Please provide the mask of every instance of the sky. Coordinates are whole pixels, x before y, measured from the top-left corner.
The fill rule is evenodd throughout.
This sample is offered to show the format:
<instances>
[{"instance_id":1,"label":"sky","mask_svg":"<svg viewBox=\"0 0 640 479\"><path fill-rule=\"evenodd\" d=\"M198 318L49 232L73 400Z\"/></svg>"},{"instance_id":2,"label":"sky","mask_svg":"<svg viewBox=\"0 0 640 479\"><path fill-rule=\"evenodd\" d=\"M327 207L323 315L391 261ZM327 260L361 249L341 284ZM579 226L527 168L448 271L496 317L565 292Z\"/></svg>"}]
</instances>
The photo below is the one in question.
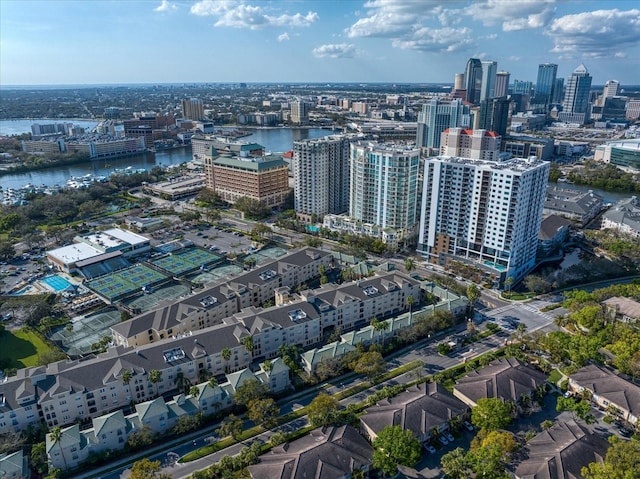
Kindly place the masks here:
<instances>
[{"instance_id":1,"label":"sky","mask_svg":"<svg viewBox=\"0 0 640 479\"><path fill-rule=\"evenodd\" d=\"M640 3L636 0L330 0L190 0L0 0L0 86L69 84L279 82L319 82L452 83L456 72L463 72L469 57L498 61L498 69L509 71L513 79L535 81L539 63L558 63L558 77L568 77L581 62L588 68L595 86L613 78L624 84L640 84Z\"/></svg>"}]
</instances>

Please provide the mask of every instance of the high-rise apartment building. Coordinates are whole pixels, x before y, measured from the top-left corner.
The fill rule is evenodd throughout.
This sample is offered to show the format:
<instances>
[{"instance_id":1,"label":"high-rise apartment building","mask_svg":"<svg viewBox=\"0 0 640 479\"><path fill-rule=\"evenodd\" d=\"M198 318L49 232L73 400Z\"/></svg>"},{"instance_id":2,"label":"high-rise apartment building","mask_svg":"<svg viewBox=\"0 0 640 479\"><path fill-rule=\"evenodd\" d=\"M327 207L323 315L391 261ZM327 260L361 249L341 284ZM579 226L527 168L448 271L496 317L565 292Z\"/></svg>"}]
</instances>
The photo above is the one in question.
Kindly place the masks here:
<instances>
[{"instance_id":1,"label":"high-rise apartment building","mask_svg":"<svg viewBox=\"0 0 640 479\"><path fill-rule=\"evenodd\" d=\"M420 148L364 142L351 143L350 156L350 179L349 216L358 222L374 224L383 230L388 229L396 230L396 239L408 237L414 232L418 219L418 176Z\"/></svg>"},{"instance_id":2,"label":"high-rise apartment building","mask_svg":"<svg viewBox=\"0 0 640 479\"><path fill-rule=\"evenodd\" d=\"M619 90L619 82L616 80L608 80L605 84L603 91L603 97L608 98L606 97L611 97L618 96Z\"/></svg>"},{"instance_id":3,"label":"high-rise apartment building","mask_svg":"<svg viewBox=\"0 0 640 479\"><path fill-rule=\"evenodd\" d=\"M291 103L291 111L290 120L292 124L303 125L308 124L309 120L308 114L307 107L306 103L302 100L298 100Z\"/></svg>"},{"instance_id":4,"label":"high-rise apartment building","mask_svg":"<svg viewBox=\"0 0 640 479\"><path fill-rule=\"evenodd\" d=\"M493 98L495 95L495 86L497 70L497 62L493 61L481 61L482 71L482 80L480 96L480 101Z\"/></svg>"},{"instance_id":5,"label":"high-rise apartment building","mask_svg":"<svg viewBox=\"0 0 640 479\"><path fill-rule=\"evenodd\" d=\"M183 99L181 103L183 118L193 120L201 120L205 118L203 100L196 98L192 98L190 99Z\"/></svg>"},{"instance_id":6,"label":"high-rise apartment building","mask_svg":"<svg viewBox=\"0 0 640 479\"><path fill-rule=\"evenodd\" d=\"M431 263L445 265L454 260L472 264L503 285L506 278L520 279L535 266L539 233L548 179L549 163L539 160L514 159L502 162L493 162L452 157L438 157L425 160L420 226L417 251Z\"/></svg>"},{"instance_id":7,"label":"high-rise apartment building","mask_svg":"<svg viewBox=\"0 0 640 479\"><path fill-rule=\"evenodd\" d=\"M497 132L502 137L506 136L508 124L509 116L510 100L506 97L496 98L486 99L481 102L480 107L478 126L481 129Z\"/></svg>"},{"instance_id":8,"label":"high-rise apartment building","mask_svg":"<svg viewBox=\"0 0 640 479\"><path fill-rule=\"evenodd\" d=\"M556 81L557 70L558 64L545 63L539 65L534 97L532 102L536 107L545 112L548 112L554 96L554 92Z\"/></svg>"},{"instance_id":9,"label":"high-rise apartment building","mask_svg":"<svg viewBox=\"0 0 640 479\"><path fill-rule=\"evenodd\" d=\"M588 118L590 106L589 100L592 78L584 64L580 64L567 80L562 107L562 112L559 113L558 118L563 121L578 123L584 123Z\"/></svg>"},{"instance_id":10,"label":"high-rise apartment building","mask_svg":"<svg viewBox=\"0 0 640 479\"><path fill-rule=\"evenodd\" d=\"M468 106L463 104L462 100L458 99L448 100L433 98L423 105L422 111L418 114L417 135L416 143L418 147L431 148L439 148L440 144L440 135L445 129L455 127L470 127L470 110Z\"/></svg>"},{"instance_id":11,"label":"high-rise apartment building","mask_svg":"<svg viewBox=\"0 0 640 479\"><path fill-rule=\"evenodd\" d=\"M510 73L506 71L500 71L496 73L496 79L494 95L496 97L500 97L508 95L510 77Z\"/></svg>"},{"instance_id":12,"label":"high-rise apartment building","mask_svg":"<svg viewBox=\"0 0 640 479\"><path fill-rule=\"evenodd\" d=\"M483 70L481 60L474 58L470 58L467 63L465 71L465 88L467 92L467 101L472 104L478 104L480 100Z\"/></svg>"},{"instance_id":13,"label":"high-rise apartment building","mask_svg":"<svg viewBox=\"0 0 640 479\"><path fill-rule=\"evenodd\" d=\"M315 139L310 139L294 141L292 165L294 181L295 212L302 217L308 219L313 215L319 218L327 214L337 214L347 212L349 205L349 139L340 135L336 135Z\"/></svg>"},{"instance_id":14,"label":"high-rise apartment building","mask_svg":"<svg viewBox=\"0 0 640 479\"><path fill-rule=\"evenodd\" d=\"M473 130L458 128L449 128L442 133L441 138L440 155L493 161L498 161L501 147L501 136L492 131L482 130Z\"/></svg>"}]
</instances>

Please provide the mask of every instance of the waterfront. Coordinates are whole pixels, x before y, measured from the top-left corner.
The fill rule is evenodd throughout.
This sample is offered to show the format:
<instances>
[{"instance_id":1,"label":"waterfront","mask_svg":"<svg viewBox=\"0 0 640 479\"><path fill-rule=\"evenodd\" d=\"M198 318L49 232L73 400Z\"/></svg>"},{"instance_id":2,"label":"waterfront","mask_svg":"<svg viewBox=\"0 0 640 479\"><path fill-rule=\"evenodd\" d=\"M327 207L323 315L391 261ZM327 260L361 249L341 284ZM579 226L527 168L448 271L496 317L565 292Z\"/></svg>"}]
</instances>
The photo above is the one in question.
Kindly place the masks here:
<instances>
[{"instance_id":1,"label":"waterfront","mask_svg":"<svg viewBox=\"0 0 640 479\"><path fill-rule=\"evenodd\" d=\"M180 164L191 160L191 146L166 150L162 150L156 153L148 153L117 159L99 160L72 165L20 173L0 175L0 183L4 189L10 188L19 189L27 184L51 186L57 185L64 186L70 177L91 174L95 176L107 176L117 168L124 168L130 166L136 169L142 168L148 170L157 165L163 167ZM330 130L311 128L303 129L295 128L267 128L250 130L252 134L238 139L243 142L253 142L263 145L268 152L283 152L291 150L294 140L309 138L317 138L336 133ZM5 131L7 123L14 124L14 129L22 128L24 132L30 131L30 125L37 120L1 120L0 125L1 131Z\"/></svg>"}]
</instances>

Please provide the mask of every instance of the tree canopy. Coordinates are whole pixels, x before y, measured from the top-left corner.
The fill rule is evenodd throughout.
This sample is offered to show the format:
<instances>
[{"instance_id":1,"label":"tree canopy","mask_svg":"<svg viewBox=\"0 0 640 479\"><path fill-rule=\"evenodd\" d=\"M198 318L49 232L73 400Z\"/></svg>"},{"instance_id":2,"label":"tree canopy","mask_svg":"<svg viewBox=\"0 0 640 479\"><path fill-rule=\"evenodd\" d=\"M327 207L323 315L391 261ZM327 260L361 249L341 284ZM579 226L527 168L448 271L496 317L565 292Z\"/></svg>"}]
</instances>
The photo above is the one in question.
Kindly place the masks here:
<instances>
[{"instance_id":1,"label":"tree canopy","mask_svg":"<svg viewBox=\"0 0 640 479\"><path fill-rule=\"evenodd\" d=\"M477 406L472 409L472 415L471 420L474 425L481 429L495 430L504 428L512 421L513 417L514 406L512 403L503 401L497 398L482 398L477 401Z\"/></svg>"},{"instance_id":2,"label":"tree canopy","mask_svg":"<svg viewBox=\"0 0 640 479\"><path fill-rule=\"evenodd\" d=\"M410 430L405 430L400 426L386 426L378 435L373 443L374 450L373 457L373 465L376 469L380 469L385 475L390 476L394 475L397 471L397 466L402 465L412 467L420 460L421 454L421 446L419 441L415 438Z\"/></svg>"},{"instance_id":3,"label":"tree canopy","mask_svg":"<svg viewBox=\"0 0 640 479\"><path fill-rule=\"evenodd\" d=\"M239 405L244 406L248 405L252 401L261 399L267 396L269 391L266 385L256 379L248 379L239 386L238 387L234 396L234 402Z\"/></svg>"},{"instance_id":4,"label":"tree canopy","mask_svg":"<svg viewBox=\"0 0 640 479\"><path fill-rule=\"evenodd\" d=\"M318 427L332 424L336 421L338 408L338 401L333 397L325 393L320 393L312 400L308 407L308 416L310 424L315 427Z\"/></svg>"},{"instance_id":5,"label":"tree canopy","mask_svg":"<svg viewBox=\"0 0 640 479\"><path fill-rule=\"evenodd\" d=\"M609 440L612 445L608 450L603 463L591 463L588 467L584 467L581 472L585 479L637 479L640 475L640 442L635 440L627 441L621 439L615 436L611 436Z\"/></svg>"}]
</instances>

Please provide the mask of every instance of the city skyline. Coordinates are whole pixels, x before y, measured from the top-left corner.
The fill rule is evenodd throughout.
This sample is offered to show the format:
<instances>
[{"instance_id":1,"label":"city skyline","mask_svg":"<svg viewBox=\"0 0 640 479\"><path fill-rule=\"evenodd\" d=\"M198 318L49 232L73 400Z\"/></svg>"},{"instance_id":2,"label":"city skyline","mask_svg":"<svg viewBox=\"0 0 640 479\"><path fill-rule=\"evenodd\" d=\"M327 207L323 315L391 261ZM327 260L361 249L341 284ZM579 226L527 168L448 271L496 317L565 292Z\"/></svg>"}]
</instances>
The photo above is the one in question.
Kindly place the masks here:
<instances>
[{"instance_id":1,"label":"city skyline","mask_svg":"<svg viewBox=\"0 0 640 479\"><path fill-rule=\"evenodd\" d=\"M623 85L640 83L640 10L633 1L484 0L447 2L438 0L292 1L281 2L209 0L192 1L150 0L125 2L27 1L3 0L0 4L0 82L2 86L142 83L311 82L364 82L453 83L455 73L462 73L469 58L498 62L497 69L510 72L510 80L536 80L539 63L558 63L558 77L568 78L579 64L585 63L597 86L615 78Z\"/></svg>"}]
</instances>

